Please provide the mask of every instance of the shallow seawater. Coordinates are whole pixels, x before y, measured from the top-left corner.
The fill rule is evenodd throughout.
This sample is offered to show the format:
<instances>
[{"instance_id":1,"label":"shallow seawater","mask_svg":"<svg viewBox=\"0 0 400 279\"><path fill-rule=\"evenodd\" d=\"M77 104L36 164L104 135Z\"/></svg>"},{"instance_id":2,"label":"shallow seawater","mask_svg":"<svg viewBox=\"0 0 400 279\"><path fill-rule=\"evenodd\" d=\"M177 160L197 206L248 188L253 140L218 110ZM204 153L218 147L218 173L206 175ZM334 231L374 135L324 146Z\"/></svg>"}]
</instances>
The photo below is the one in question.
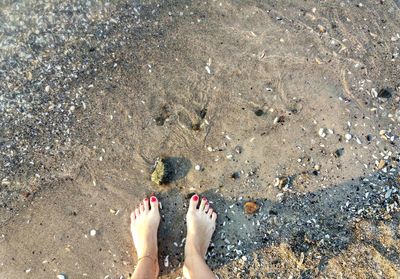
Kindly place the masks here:
<instances>
[{"instance_id":1,"label":"shallow seawater","mask_svg":"<svg viewBox=\"0 0 400 279\"><path fill-rule=\"evenodd\" d=\"M1 5L0 22L1 111L0 160L1 245L5 246L0 273L9 278L46 278L64 272L71 277L112 278L131 272L134 261L127 220L130 212L145 195L156 193L163 206L160 233L160 264L168 255L169 266L161 266L161 274L167 278L177 278L182 262L185 231L184 219L188 198L194 192L208 196L219 215L218 224L208 262L224 278L242 278L332 275L340 271L357 277L374 264L369 262L352 270L337 263L344 254L357 255L357 249L368 251L375 247L383 272L389 278L400 264L396 254L399 195L399 74L400 22L399 9L395 2L381 1L320 3L316 1L161 1L93 1L58 1L42 2L21 1ZM149 178L157 157L171 159L174 179L165 185L155 185ZM391 243L392 255L381 251L378 236L372 234L367 244L359 234L359 225L385 227L385 240ZM244 214L243 204L253 200L261 208L254 214ZM40 231L36 240L26 239L26 235ZM94 227L99 233L94 238L88 234ZM379 95L382 89L391 94Z\"/></svg>"}]
</instances>

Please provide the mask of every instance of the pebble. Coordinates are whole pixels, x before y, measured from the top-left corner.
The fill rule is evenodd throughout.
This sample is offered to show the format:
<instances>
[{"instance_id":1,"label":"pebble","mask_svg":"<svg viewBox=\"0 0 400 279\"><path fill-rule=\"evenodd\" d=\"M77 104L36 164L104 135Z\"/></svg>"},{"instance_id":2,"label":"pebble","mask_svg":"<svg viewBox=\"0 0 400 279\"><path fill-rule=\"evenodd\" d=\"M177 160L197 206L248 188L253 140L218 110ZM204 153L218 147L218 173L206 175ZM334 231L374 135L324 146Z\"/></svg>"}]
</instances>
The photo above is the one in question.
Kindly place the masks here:
<instances>
[{"instance_id":1,"label":"pebble","mask_svg":"<svg viewBox=\"0 0 400 279\"><path fill-rule=\"evenodd\" d=\"M90 234L93 238L97 233L95 229L94 229L93 228L90 232Z\"/></svg>"},{"instance_id":2,"label":"pebble","mask_svg":"<svg viewBox=\"0 0 400 279\"><path fill-rule=\"evenodd\" d=\"M345 139L347 140L351 140L352 139L352 135L350 134L345 134Z\"/></svg>"},{"instance_id":3,"label":"pebble","mask_svg":"<svg viewBox=\"0 0 400 279\"><path fill-rule=\"evenodd\" d=\"M60 275L57 275L57 279L66 279L66 276L62 274L58 274Z\"/></svg>"},{"instance_id":4,"label":"pebble","mask_svg":"<svg viewBox=\"0 0 400 279\"><path fill-rule=\"evenodd\" d=\"M323 138L326 137L326 129L324 128L320 128L318 132L318 135Z\"/></svg>"},{"instance_id":5,"label":"pebble","mask_svg":"<svg viewBox=\"0 0 400 279\"><path fill-rule=\"evenodd\" d=\"M202 169L200 165L196 165L195 168L196 171L201 171L201 169Z\"/></svg>"},{"instance_id":6,"label":"pebble","mask_svg":"<svg viewBox=\"0 0 400 279\"><path fill-rule=\"evenodd\" d=\"M165 267L169 267L169 255L167 255L164 260L164 265Z\"/></svg>"},{"instance_id":7,"label":"pebble","mask_svg":"<svg viewBox=\"0 0 400 279\"><path fill-rule=\"evenodd\" d=\"M264 113L265 112L261 109L258 109L254 112L256 116L262 116Z\"/></svg>"},{"instance_id":8,"label":"pebble","mask_svg":"<svg viewBox=\"0 0 400 279\"><path fill-rule=\"evenodd\" d=\"M241 146L237 146L235 147L235 151L237 154L241 154L243 152L243 148Z\"/></svg>"},{"instance_id":9,"label":"pebble","mask_svg":"<svg viewBox=\"0 0 400 279\"><path fill-rule=\"evenodd\" d=\"M337 157L341 157L344 153L344 148L340 148L335 151L335 156Z\"/></svg>"},{"instance_id":10,"label":"pebble","mask_svg":"<svg viewBox=\"0 0 400 279\"><path fill-rule=\"evenodd\" d=\"M388 98L392 97L392 90L388 88L383 88L385 89L381 89L378 93L378 97L381 98Z\"/></svg>"},{"instance_id":11,"label":"pebble","mask_svg":"<svg viewBox=\"0 0 400 279\"><path fill-rule=\"evenodd\" d=\"M281 189L288 185L289 183L289 178L287 177L277 177L275 180L274 186L279 188Z\"/></svg>"},{"instance_id":12,"label":"pebble","mask_svg":"<svg viewBox=\"0 0 400 279\"><path fill-rule=\"evenodd\" d=\"M235 179L235 180L240 178L241 175L239 171L235 172L231 175L231 178Z\"/></svg>"}]
</instances>

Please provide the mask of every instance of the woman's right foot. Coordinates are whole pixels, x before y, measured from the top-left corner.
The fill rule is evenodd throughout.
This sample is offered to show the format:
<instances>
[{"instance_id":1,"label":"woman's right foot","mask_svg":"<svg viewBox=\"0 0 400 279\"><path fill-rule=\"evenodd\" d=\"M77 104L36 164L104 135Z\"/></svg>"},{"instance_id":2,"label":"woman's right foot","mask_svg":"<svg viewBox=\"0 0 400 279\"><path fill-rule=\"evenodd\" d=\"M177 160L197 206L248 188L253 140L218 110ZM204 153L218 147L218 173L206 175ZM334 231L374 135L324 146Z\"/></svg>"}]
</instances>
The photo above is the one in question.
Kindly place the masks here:
<instances>
[{"instance_id":1,"label":"woman's right foot","mask_svg":"<svg viewBox=\"0 0 400 279\"><path fill-rule=\"evenodd\" d=\"M202 198L200 203L199 208L197 208L199 201L199 195L194 195L190 200L189 208L186 216L187 218L187 233L185 249L185 259L194 256L199 256L203 258L205 257L208 248L214 231L215 231L217 215L209 205L208 200L204 197Z\"/></svg>"}]
</instances>

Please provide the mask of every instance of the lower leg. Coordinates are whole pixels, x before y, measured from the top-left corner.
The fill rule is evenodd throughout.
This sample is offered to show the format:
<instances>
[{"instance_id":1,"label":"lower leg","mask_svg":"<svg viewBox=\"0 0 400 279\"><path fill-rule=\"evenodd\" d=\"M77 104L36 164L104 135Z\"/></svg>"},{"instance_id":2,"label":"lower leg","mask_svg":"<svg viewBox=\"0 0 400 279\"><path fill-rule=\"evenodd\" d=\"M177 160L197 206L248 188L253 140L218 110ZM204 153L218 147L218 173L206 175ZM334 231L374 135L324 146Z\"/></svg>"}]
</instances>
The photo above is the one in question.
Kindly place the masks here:
<instances>
[{"instance_id":1,"label":"lower leg","mask_svg":"<svg viewBox=\"0 0 400 279\"><path fill-rule=\"evenodd\" d=\"M158 273L156 265L158 265L157 261L154 259L145 257L138 260L138 263L132 276L131 279L145 279L156 278Z\"/></svg>"},{"instance_id":2,"label":"lower leg","mask_svg":"<svg viewBox=\"0 0 400 279\"><path fill-rule=\"evenodd\" d=\"M215 225L217 216L209 206L207 199L203 198L198 209L197 208L199 197L196 195L191 198L189 208L187 215L187 235L185 249L185 260L183 270L183 274L185 278L196 279L196 278L207 279L215 279L215 275L207 265L204 258L211 240L212 235L215 229Z\"/></svg>"}]
</instances>

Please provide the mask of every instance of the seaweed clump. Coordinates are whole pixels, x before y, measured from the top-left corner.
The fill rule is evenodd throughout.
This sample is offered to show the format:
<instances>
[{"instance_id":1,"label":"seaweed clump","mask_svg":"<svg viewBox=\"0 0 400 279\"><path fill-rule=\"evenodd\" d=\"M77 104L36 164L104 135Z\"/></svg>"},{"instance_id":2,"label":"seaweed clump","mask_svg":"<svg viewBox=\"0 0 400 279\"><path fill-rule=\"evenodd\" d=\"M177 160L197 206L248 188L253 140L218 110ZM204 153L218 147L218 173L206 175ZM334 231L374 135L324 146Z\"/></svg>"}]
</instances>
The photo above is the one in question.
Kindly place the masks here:
<instances>
[{"instance_id":1,"label":"seaweed clump","mask_svg":"<svg viewBox=\"0 0 400 279\"><path fill-rule=\"evenodd\" d=\"M164 158L163 158L158 157L156 161L153 168L151 175L151 181L152 181L158 185L167 184L170 180L170 169L169 165Z\"/></svg>"}]
</instances>

